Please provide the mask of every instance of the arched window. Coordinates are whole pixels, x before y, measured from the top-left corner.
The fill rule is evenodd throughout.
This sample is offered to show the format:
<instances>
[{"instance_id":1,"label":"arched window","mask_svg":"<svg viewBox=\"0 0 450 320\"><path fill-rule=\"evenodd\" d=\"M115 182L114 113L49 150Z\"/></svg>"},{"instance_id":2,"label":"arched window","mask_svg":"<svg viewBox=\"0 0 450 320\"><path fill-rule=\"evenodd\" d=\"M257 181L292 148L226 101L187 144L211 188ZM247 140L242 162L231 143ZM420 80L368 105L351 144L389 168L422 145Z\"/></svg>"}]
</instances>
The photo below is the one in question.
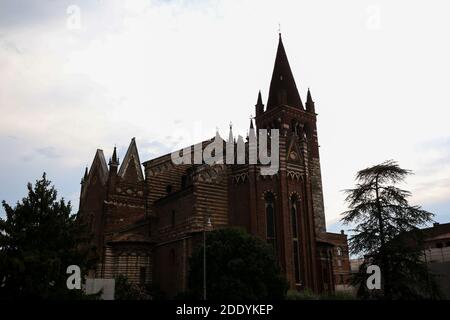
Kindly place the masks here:
<instances>
[{"instance_id":1,"label":"arched window","mask_svg":"<svg viewBox=\"0 0 450 320\"><path fill-rule=\"evenodd\" d=\"M292 195L290 199L291 224L292 229L293 249L294 274L296 283L298 284L301 282L300 273L299 240L299 235L298 214L297 205L298 199L296 195Z\"/></svg>"},{"instance_id":2,"label":"arched window","mask_svg":"<svg viewBox=\"0 0 450 320\"><path fill-rule=\"evenodd\" d=\"M265 197L266 222L266 236L267 242L273 246L275 249L276 239L276 225L275 210L274 197L272 193L267 193Z\"/></svg>"}]
</instances>

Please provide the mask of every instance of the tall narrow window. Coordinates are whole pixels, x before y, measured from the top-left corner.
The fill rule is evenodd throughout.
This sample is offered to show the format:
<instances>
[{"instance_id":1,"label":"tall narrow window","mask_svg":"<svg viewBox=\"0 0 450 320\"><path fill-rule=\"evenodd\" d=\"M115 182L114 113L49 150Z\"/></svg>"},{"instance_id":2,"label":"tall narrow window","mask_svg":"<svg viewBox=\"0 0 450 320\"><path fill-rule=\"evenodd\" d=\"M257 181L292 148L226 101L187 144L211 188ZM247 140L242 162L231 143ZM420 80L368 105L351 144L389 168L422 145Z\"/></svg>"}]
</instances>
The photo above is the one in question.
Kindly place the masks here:
<instances>
[{"instance_id":1,"label":"tall narrow window","mask_svg":"<svg viewBox=\"0 0 450 320\"><path fill-rule=\"evenodd\" d=\"M294 194L290 199L291 223L292 228L293 248L293 253L295 280L297 284L301 282L300 273L299 249L298 223L297 204L297 198Z\"/></svg>"},{"instance_id":2,"label":"tall narrow window","mask_svg":"<svg viewBox=\"0 0 450 320\"><path fill-rule=\"evenodd\" d=\"M275 249L276 239L276 228L274 198L273 194L271 193L267 193L265 197L266 215L266 236L267 242L273 246Z\"/></svg>"},{"instance_id":3,"label":"tall narrow window","mask_svg":"<svg viewBox=\"0 0 450 320\"><path fill-rule=\"evenodd\" d=\"M298 236L297 211L295 200L292 199L291 202L291 212L292 230L292 234L294 239L298 239Z\"/></svg>"}]
</instances>

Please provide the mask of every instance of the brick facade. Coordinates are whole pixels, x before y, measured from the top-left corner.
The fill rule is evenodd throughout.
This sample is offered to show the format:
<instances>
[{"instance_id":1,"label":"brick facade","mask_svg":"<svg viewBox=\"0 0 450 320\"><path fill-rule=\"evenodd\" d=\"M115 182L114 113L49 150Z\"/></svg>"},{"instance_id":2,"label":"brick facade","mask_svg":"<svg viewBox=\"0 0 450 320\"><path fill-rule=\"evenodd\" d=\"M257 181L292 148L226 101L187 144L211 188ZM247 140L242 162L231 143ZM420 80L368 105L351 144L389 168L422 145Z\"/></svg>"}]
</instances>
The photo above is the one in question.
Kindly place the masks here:
<instances>
[{"instance_id":1,"label":"brick facade","mask_svg":"<svg viewBox=\"0 0 450 320\"><path fill-rule=\"evenodd\" d=\"M261 92L258 96L255 121L256 129L279 129L279 171L273 175L262 175L261 164L216 164L174 165L169 154L144 162L142 172L136 143L133 139L121 165L115 150L108 167L102 151L98 150L90 170L83 179L80 203L80 216L90 224L101 259L95 271L96 276L109 278L125 273L133 282L157 284L170 298L187 289L188 258L201 238L207 220L211 219L214 228L239 226L273 245L281 267L292 289L309 288L316 292L333 291L335 283L340 281L343 268L334 266L340 258L348 265L348 253L346 236L326 232L315 108L309 89L305 106L301 101L280 36L277 54L266 109L262 103ZM254 123L252 119L250 133L245 144L246 160L253 155L248 142L259 132L253 130ZM337 247L344 248L342 257L336 258ZM235 151L237 145L230 128L229 141L234 140ZM206 140L201 145L205 146L213 140Z\"/></svg>"}]
</instances>

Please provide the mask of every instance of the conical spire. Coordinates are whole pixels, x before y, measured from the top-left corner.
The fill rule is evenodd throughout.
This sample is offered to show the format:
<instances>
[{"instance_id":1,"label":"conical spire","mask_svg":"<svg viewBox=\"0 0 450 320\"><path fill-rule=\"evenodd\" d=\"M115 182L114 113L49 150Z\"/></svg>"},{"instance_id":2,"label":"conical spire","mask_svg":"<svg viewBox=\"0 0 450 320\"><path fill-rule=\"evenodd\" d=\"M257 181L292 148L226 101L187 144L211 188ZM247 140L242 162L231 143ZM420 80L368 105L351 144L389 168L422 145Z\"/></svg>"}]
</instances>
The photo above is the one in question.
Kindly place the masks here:
<instances>
[{"instance_id":1,"label":"conical spire","mask_svg":"<svg viewBox=\"0 0 450 320\"><path fill-rule=\"evenodd\" d=\"M84 175L82 179L81 180L81 184L83 184L87 181L88 177L88 167L86 166Z\"/></svg>"},{"instance_id":2,"label":"conical spire","mask_svg":"<svg viewBox=\"0 0 450 320\"><path fill-rule=\"evenodd\" d=\"M257 101L257 102L256 106L260 106L263 105L262 101L262 97L260 89L259 91Z\"/></svg>"},{"instance_id":3,"label":"conical spire","mask_svg":"<svg viewBox=\"0 0 450 320\"><path fill-rule=\"evenodd\" d=\"M228 140L229 142L233 142L234 140L232 128L232 124L230 121L229 128L229 135Z\"/></svg>"},{"instance_id":4,"label":"conical spire","mask_svg":"<svg viewBox=\"0 0 450 320\"><path fill-rule=\"evenodd\" d=\"M112 166L117 166L115 167L119 166L119 158L117 156L117 149L115 145L114 148L113 154L111 158L109 158L109 165Z\"/></svg>"},{"instance_id":5,"label":"conical spire","mask_svg":"<svg viewBox=\"0 0 450 320\"><path fill-rule=\"evenodd\" d=\"M287 105L299 108L303 108L303 106L288 60L280 33L277 52L273 72L269 91L269 95L267 105L267 111L281 105Z\"/></svg>"},{"instance_id":6,"label":"conical spire","mask_svg":"<svg viewBox=\"0 0 450 320\"><path fill-rule=\"evenodd\" d=\"M253 119L251 117L250 120L250 129L254 129Z\"/></svg>"},{"instance_id":7,"label":"conical spire","mask_svg":"<svg viewBox=\"0 0 450 320\"><path fill-rule=\"evenodd\" d=\"M310 94L310 89L308 88L307 96L307 100L305 106L306 106L306 110L309 112L315 113L315 108L314 101L312 99L311 92Z\"/></svg>"},{"instance_id":8,"label":"conical spire","mask_svg":"<svg viewBox=\"0 0 450 320\"><path fill-rule=\"evenodd\" d=\"M119 165L119 159L118 161L116 146L114 148L112 157L110 161L110 166L111 164L115 165Z\"/></svg>"},{"instance_id":9,"label":"conical spire","mask_svg":"<svg viewBox=\"0 0 450 320\"><path fill-rule=\"evenodd\" d=\"M263 113L264 111L264 104L262 102L262 97L260 89L259 91L257 100L257 104L255 106L256 115L257 117Z\"/></svg>"},{"instance_id":10,"label":"conical spire","mask_svg":"<svg viewBox=\"0 0 450 320\"><path fill-rule=\"evenodd\" d=\"M109 161L109 165L110 169L109 171L110 175L114 175L113 176L117 174L117 172L119 164L119 159L118 161L116 146L114 146L114 148L112 156Z\"/></svg>"}]
</instances>

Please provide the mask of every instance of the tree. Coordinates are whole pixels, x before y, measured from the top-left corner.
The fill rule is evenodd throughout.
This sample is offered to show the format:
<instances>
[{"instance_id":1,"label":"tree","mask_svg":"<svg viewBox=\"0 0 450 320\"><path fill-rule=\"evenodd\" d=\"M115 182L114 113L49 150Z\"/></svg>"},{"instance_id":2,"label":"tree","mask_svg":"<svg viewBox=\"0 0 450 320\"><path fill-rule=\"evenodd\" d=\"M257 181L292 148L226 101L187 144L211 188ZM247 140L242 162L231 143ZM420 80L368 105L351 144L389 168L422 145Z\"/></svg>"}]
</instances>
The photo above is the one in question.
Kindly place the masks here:
<instances>
[{"instance_id":1,"label":"tree","mask_svg":"<svg viewBox=\"0 0 450 320\"><path fill-rule=\"evenodd\" d=\"M0 298L7 299L35 298L40 299L55 299L82 298L81 290L68 290L66 282L68 276L67 267L71 265L77 265L85 272L92 262L87 257L92 252L90 248L80 246L81 238L85 230L83 225L76 221L76 216L71 214L71 204L63 199L57 200L57 192L44 173L41 179L34 184L28 183L28 195L13 208L4 201L2 203L6 213L6 219L0 219Z\"/></svg>"},{"instance_id":2,"label":"tree","mask_svg":"<svg viewBox=\"0 0 450 320\"><path fill-rule=\"evenodd\" d=\"M115 278L115 300L151 300L151 296L144 287L140 286L129 281L129 280L125 275L120 275Z\"/></svg>"},{"instance_id":3,"label":"tree","mask_svg":"<svg viewBox=\"0 0 450 320\"><path fill-rule=\"evenodd\" d=\"M346 224L356 225L352 235L349 240L350 251L354 254L359 254L365 257L365 262L361 267L360 272L354 279L354 283L359 285L361 297L371 298L375 297L387 299L408 298L432 298L438 296L437 287L423 259L423 242L419 228L432 221L433 214L424 210L419 206L412 206L408 202L411 192L398 188L396 184L403 182L407 176L413 172L401 168L395 161L390 160L360 171L356 175L357 184L355 189L346 190L346 200L349 205L349 210L343 213L342 221ZM368 291L365 282L367 278L366 269L371 263L380 266L382 278L382 290Z\"/></svg>"},{"instance_id":4,"label":"tree","mask_svg":"<svg viewBox=\"0 0 450 320\"><path fill-rule=\"evenodd\" d=\"M207 233L206 242L206 256L207 296L208 300L238 300L249 299L253 300L260 299L284 299L288 285L280 270L273 248L262 240L248 234L244 230L230 228L212 231ZM197 299L201 299L203 295L203 246L198 246L190 259L189 285L191 296Z\"/></svg>"}]
</instances>

